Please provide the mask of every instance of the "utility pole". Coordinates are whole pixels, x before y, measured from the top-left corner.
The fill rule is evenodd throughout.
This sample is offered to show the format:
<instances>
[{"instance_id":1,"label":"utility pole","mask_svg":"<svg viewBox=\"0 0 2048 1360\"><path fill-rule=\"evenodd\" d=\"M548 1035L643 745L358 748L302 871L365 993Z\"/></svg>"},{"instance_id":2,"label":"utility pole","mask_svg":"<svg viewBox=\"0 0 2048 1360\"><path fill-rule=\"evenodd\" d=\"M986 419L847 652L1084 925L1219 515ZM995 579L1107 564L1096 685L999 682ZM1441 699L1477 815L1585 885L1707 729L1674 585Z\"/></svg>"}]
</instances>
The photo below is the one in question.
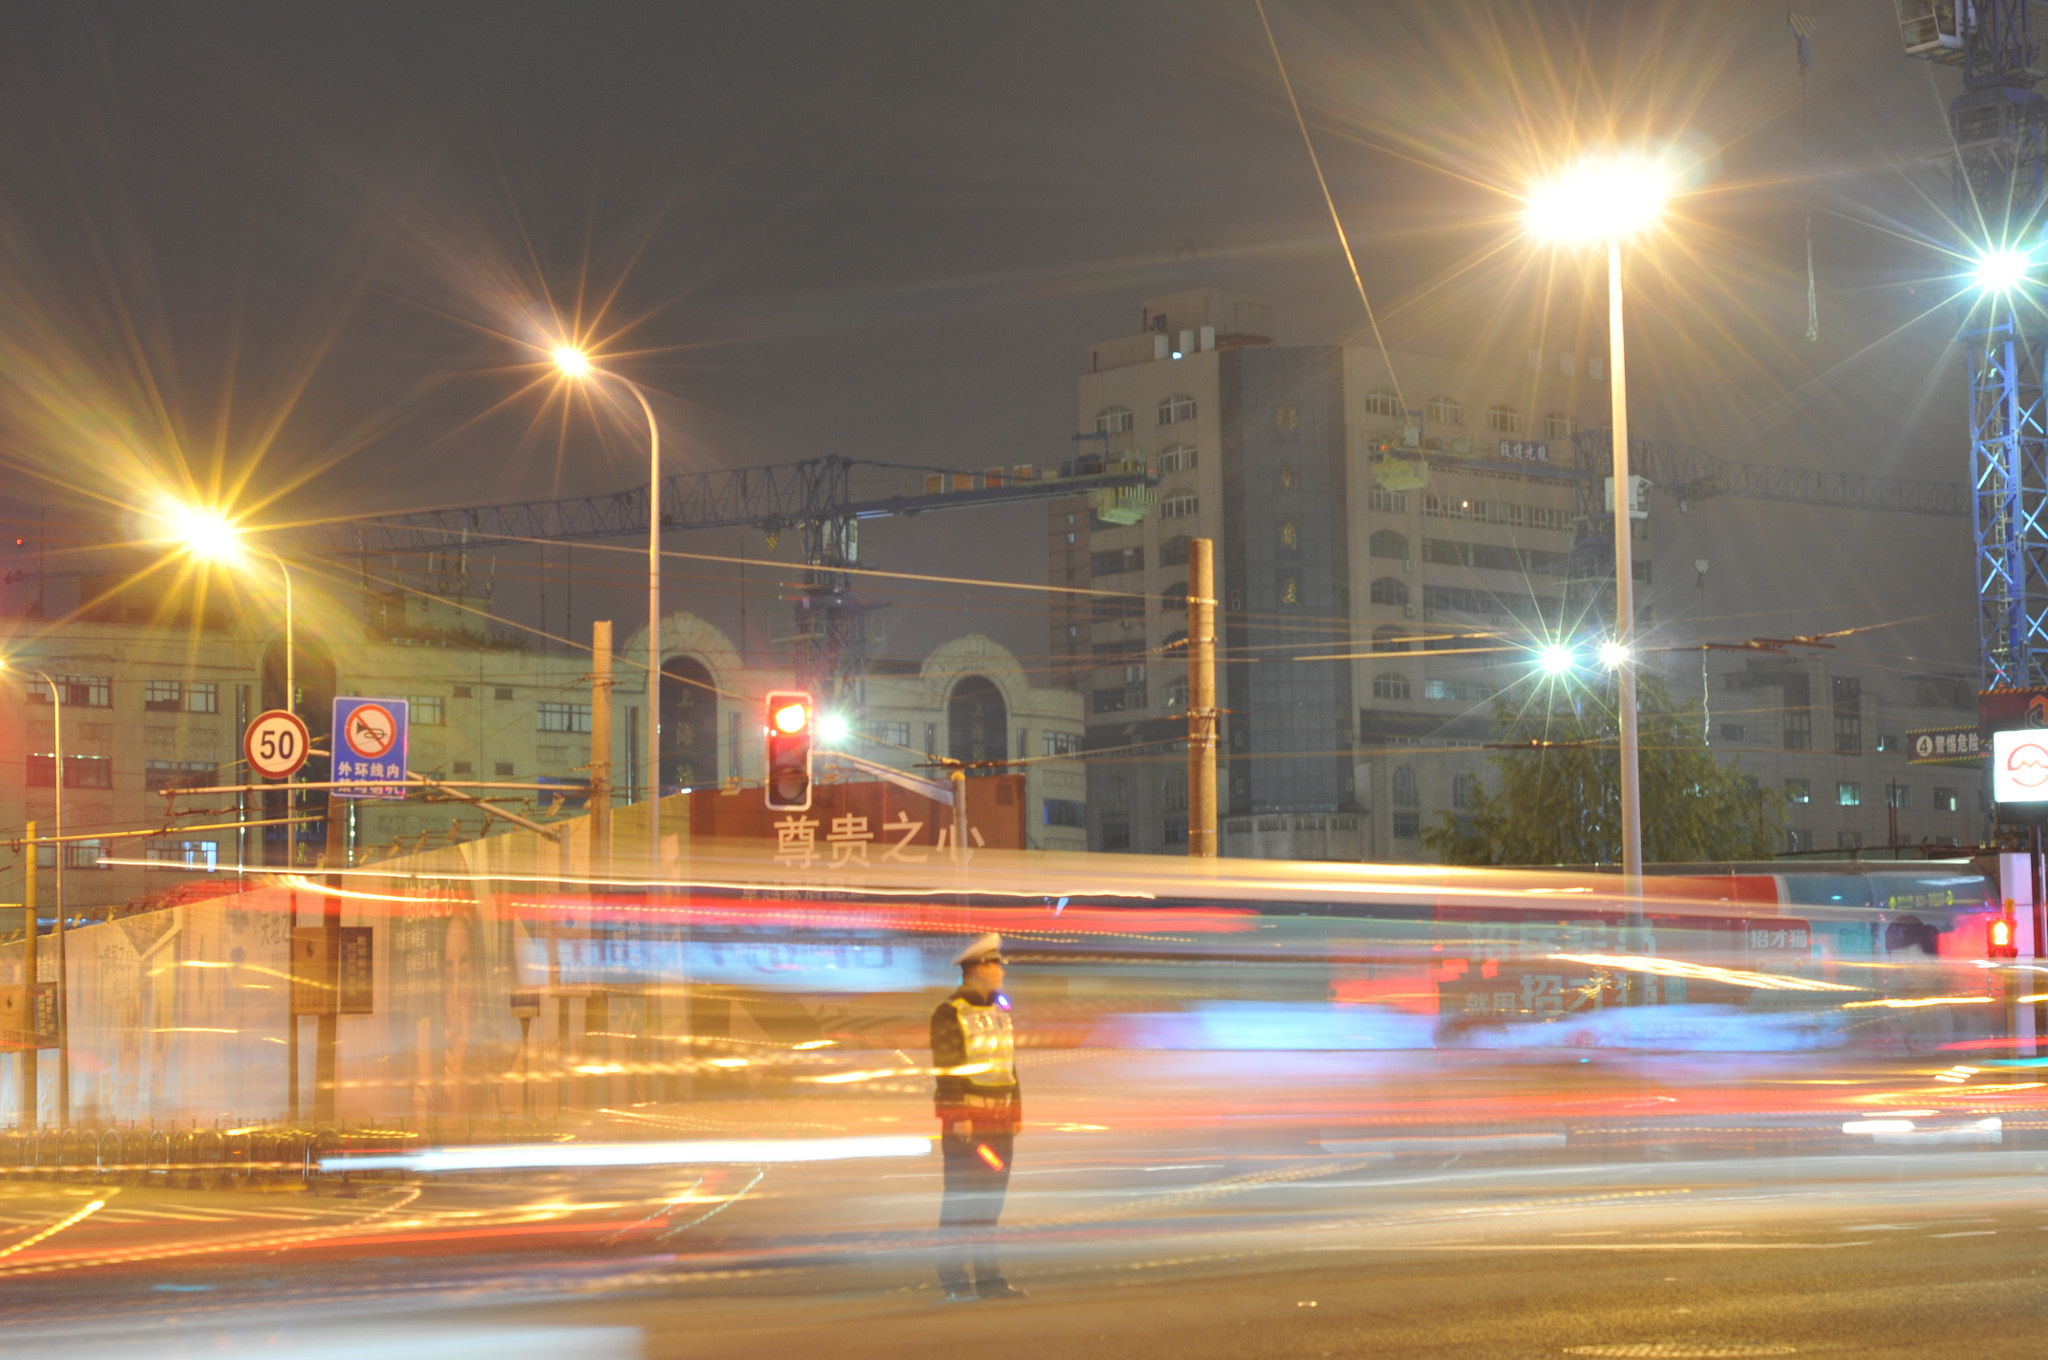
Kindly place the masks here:
<instances>
[{"instance_id":1,"label":"utility pole","mask_svg":"<svg viewBox=\"0 0 2048 1360\"><path fill-rule=\"evenodd\" d=\"M39 930L37 893L39 846L37 839L38 824L32 820L26 824L24 884L25 931L23 953L23 977L24 989L23 1020L26 1044L21 1053L21 1128L33 1129L37 1126L39 1087L36 989L38 977L37 945Z\"/></svg>"},{"instance_id":2,"label":"utility pole","mask_svg":"<svg viewBox=\"0 0 2048 1360\"><path fill-rule=\"evenodd\" d=\"M339 985L341 898L332 891L323 898L322 927L322 948L329 990L317 1020L314 1116L315 1125L333 1126L337 1117ZM343 885L343 872L349 865L346 830L349 801L338 796L338 790L328 789L327 844L328 887L339 890ZM337 743L341 735L338 731L330 735L330 747Z\"/></svg>"},{"instance_id":3,"label":"utility pole","mask_svg":"<svg viewBox=\"0 0 2048 1360\"><path fill-rule=\"evenodd\" d=\"M589 856L589 877L600 882L610 879L612 858L612 707L613 685L612 661L613 643L611 621L593 621L591 698L592 696L590 780L589 800L591 836Z\"/></svg>"},{"instance_id":4,"label":"utility pole","mask_svg":"<svg viewBox=\"0 0 2048 1360\"><path fill-rule=\"evenodd\" d=\"M1218 720L1215 685L1215 601L1212 540L1198 537L1189 541L1189 555L1187 663L1188 667L1188 855L1193 858L1213 858L1219 855L1216 750Z\"/></svg>"}]
</instances>

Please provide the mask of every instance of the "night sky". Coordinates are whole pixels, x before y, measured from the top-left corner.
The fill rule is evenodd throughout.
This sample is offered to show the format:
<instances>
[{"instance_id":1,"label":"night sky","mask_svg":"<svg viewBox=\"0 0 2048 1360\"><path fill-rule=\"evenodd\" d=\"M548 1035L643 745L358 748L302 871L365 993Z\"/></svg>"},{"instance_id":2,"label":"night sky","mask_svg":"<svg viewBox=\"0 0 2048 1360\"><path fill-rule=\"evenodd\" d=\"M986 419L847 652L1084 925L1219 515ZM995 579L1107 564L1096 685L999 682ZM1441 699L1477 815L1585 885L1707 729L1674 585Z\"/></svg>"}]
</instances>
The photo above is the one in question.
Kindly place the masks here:
<instances>
[{"instance_id":1,"label":"night sky","mask_svg":"<svg viewBox=\"0 0 2048 1360\"><path fill-rule=\"evenodd\" d=\"M1211 283L1273 295L1284 344L1361 340L1364 321L1252 3L481 4L13 4L0 11L0 425L18 534L114 539L142 532L134 511L181 483L237 506L253 523L618 489L643 476L636 428L560 398L532 365L556 315L575 319L656 395L675 466L744 466L832 454L955 468L1056 461L1071 454L1073 383L1090 341L1134 330L1144 296ZM1514 196L1533 170L1608 129L1681 141L1703 166L1696 192L1636 262L1631 341L1638 430L1750 460L1963 481L1962 363L1951 347L1944 107L1952 78L1901 56L1889 5L1811 3L1818 24L1805 99L1783 5L1772 3L1271 3L1272 22L1391 342L1452 353L1521 352L1536 324L1576 327L1594 280L1516 240ZM864 555L886 569L1043 580L1042 510L940 516L869 531ZM1832 542L1826 512L1773 513L1771 533L1728 550L1797 584L1786 633L1871 613L1855 545ZM885 650L906 656L972 626L1041 658L1043 617L1028 599L883 587ZM577 549L574 630L600 610L634 619L630 558ZM732 571L671 582L673 603L737 625ZM784 631L773 572L752 568L749 635L762 648ZM534 564L500 563L503 612L542 625ZM671 539L670 547L790 560L792 546L731 533ZM1812 217L1822 340L1807 344L1803 223ZM553 553L545 628L565 628L566 574Z\"/></svg>"}]
</instances>

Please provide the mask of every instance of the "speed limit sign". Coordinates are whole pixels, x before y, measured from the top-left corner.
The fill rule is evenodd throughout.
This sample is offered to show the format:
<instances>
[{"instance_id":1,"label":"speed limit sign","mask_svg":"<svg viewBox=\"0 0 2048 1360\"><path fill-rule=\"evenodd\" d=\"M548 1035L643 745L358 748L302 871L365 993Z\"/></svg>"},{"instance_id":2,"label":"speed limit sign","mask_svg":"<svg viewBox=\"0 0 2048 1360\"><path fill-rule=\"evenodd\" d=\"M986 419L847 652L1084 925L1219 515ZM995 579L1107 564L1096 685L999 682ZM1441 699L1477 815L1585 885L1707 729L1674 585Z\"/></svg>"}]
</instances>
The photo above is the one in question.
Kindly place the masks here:
<instances>
[{"instance_id":1,"label":"speed limit sign","mask_svg":"<svg viewBox=\"0 0 2048 1360\"><path fill-rule=\"evenodd\" d=\"M252 773L268 778L288 778L299 770L307 759L310 744L307 726L298 716L286 710L268 710L252 721L245 734L243 754Z\"/></svg>"}]
</instances>

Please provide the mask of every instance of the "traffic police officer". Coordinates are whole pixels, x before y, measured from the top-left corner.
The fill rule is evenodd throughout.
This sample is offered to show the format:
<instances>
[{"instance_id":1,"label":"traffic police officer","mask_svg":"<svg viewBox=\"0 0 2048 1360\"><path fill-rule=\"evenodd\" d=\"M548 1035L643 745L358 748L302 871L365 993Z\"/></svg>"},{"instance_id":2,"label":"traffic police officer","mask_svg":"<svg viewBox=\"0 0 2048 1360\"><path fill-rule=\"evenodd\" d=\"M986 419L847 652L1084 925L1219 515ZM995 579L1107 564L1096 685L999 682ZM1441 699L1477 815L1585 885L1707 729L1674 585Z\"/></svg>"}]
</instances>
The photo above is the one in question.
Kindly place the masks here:
<instances>
[{"instance_id":1,"label":"traffic police officer","mask_svg":"<svg viewBox=\"0 0 2048 1360\"><path fill-rule=\"evenodd\" d=\"M936 1008L929 1024L935 1078L934 1109L941 1124L945 1187L940 1226L944 1242L939 1274L949 1302L1024 1297L1001 1275L992 1237L1005 1198L1015 1135L1021 1128L1021 1098L1015 1068L1013 1032L1008 1000L1001 992L1005 963L998 934L983 934L953 960L961 968L962 986Z\"/></svg>"}]
</instances>

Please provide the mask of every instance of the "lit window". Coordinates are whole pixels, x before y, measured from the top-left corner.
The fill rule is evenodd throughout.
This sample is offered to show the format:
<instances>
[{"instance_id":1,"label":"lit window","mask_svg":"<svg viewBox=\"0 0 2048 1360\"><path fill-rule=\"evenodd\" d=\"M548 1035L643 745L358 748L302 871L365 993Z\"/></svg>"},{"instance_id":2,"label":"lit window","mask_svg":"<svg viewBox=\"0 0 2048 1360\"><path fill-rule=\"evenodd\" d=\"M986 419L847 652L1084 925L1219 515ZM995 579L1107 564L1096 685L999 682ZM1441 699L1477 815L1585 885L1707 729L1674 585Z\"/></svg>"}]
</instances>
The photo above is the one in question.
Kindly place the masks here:
<instances>
[{"instance_id":1,"label":"lit window","mask_svg":"<svg viewBox=\"0 0 2048 1360\"><path fill-rule=\"evenodd\" d=\"M1503 405L1494 405L1487 410L1487 423L1489 430L1499 433L1510 434L1521 434L1525 427L1523 414L1513 408Z\"/></svg>"},{"instance_id":2,"label":"lit window","mask_svg":"<svg viewBox=\"0 0 2048 1360\"><path fill-rule=\"evenodd\" d=\"M1130 432L1134 427L1134 415L1129 407L1114 406L1100 411L1095 420L1095 429L1098 434L1113 434Z\"/></svg>"},{"instance_id":3,"label":"lit window","mask_svg":"<svg viewBox=\"0 0 2048 1360\"><path fill-rule=\"evenodd\" d=\"M1851 781L1840 781L1837 787L1838 806L1851 807L1860 806L1860 783Z\"/></svg>"},{"instance_id":4,"label":"lit window","mask_svg":"<svg viewBox=\"0 0 2048 1360\"><path fill-rule=\"evenodd\" d=\"M1429 399L1425 407L1425 417L1428 423L1435 425L1462 426L1464 422L1462 404L1453 397L1438 396Z\"/></svg>"},{"instance_id":5,"label":"lit window","mask_svg":"<svg viewBox=\"0 0 2048 1360\"><path fill-rule=\"evenodd\" d=\"M1805 779L1789 779L1785 781L1784 790L1785 797L1788 802L1800 804L1807 804L1811 802L1810 781Z\"/></svg>"}]
</instances>

